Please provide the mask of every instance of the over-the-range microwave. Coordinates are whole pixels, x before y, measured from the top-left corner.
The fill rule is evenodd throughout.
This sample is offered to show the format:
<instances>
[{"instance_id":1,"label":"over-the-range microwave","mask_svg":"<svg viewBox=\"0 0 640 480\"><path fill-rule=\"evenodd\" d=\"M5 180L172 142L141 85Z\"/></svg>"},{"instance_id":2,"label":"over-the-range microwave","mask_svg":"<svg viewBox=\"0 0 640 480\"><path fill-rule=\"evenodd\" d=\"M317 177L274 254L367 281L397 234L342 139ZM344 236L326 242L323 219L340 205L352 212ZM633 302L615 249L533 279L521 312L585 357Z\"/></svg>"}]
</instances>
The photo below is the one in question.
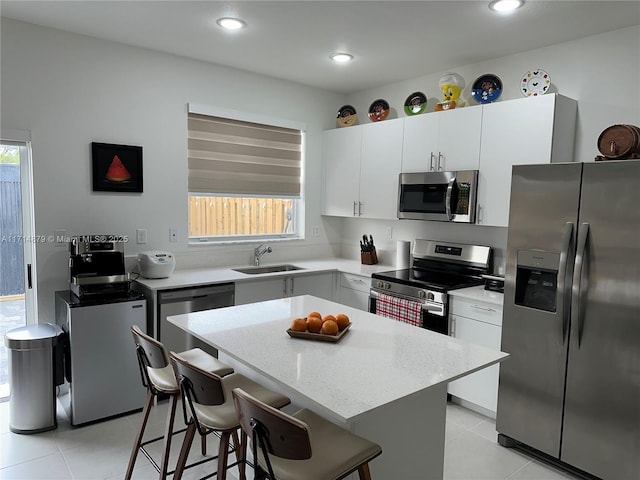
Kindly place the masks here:
<instances>
[{"instance_id":1,"label":"over-the-range microwave","mask_svg":"<svg viewBox=\"0 0 640 480\"><path fill-rule=\"evenodd\" d=\"M468 170L464 171L404 173L399 174L398 219L429 220L452 222L475 223L476 200L477 192L478 170Z\"/></svg>"}]
</instances>

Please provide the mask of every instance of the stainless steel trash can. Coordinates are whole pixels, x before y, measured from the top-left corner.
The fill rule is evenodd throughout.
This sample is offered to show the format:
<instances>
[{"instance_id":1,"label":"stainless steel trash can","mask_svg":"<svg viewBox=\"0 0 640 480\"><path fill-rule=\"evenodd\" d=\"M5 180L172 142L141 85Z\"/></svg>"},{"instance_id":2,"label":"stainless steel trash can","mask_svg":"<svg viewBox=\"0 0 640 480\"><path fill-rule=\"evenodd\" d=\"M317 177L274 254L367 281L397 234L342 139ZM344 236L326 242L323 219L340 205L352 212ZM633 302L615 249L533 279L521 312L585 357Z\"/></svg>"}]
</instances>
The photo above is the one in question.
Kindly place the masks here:
<instances>
[{"instance_id":1,"label":"stainless steel trash can","mask_svg":"<svg viewBox=\"0 0 640 480\"><path fill-rule=\"evenodd\" d=\"M12 329L5 334L5 347L9 350L10 412L9 426L11 431L17 433L36 433L57 428L55 388L56 384L56 364L54 348L62 337L63 331L59 326L48 323L41 323Z\"/></svg>"}]
</instances>

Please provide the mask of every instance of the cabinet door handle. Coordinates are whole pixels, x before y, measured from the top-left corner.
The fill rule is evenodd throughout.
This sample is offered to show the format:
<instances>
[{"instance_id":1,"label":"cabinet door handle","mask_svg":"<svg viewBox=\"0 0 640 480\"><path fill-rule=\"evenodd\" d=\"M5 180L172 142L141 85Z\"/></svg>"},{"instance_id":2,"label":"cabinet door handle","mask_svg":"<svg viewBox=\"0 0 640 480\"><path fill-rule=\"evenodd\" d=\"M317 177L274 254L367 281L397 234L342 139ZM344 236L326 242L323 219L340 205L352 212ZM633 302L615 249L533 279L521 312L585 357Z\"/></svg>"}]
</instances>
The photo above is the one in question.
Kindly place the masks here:
<instances>
[{"instance_id":1,"label":"cabinet door handle","mask_svg":"<svg viewBox=\"0 0 640 480\"><path fill-rule=\"evenodd\" d=\"M356 216L356 206L357 202L355 200L353 203L353 216Z\"/></svg>"},{"instance_id":2,"label":"cabinet door handle","mask_svg":"<svg viewBox=\"0 0 640 480\"><path fill-rule=\"evenodd\" d=\"M438 152L438 170L441 171L443 170L442 160L443 156L441 152Z\"/></svg>"},{"instance_id":3,"label":"cabinet door handle","mask_svg":"<svg viewBox=\"0 0 640 480\"><path fill-rule=\"evenodd\" d=\"M358 202L358 216L361 216L362 214L362 202Z\"/></svg>"},{"instance_id":4,"label":"cabinet door handle","mask_svg":"<svg viewBox=\"0 0 640 480\"><path fill-rule=\"evenodd\" d=\"M473 304L471 307L480 310L490 312L494 312L497 311L491 308L488 308L482 307L478 305Z\"/></svg>"},{"instance_id":5,"label":"cabinet door handle","mask_svg":"<svg viewBox=\"0 0 640 480\"><path fill-rule=\"evenodd\" d=\"M283 296L287 296L287 280L285 277L283 280Z\"/></svg>"},{"instance_id":6,"label":"cabinet door handle","mask_svg":"<svg viewBox=\"0 0 640 480\"><path fill-rule=\"evenodd\" d=\"M482 207L479 203L477 206L477 223L480 224L482 223Z\"/></svg>"},{"instance_id":7,"label":"cabinet door handle","mask_svg":"<svg viewBox=\"0 0 640 480\"><path fill-rule=\"evenodd\" d=\"M450 319L449 336L455 337L455 331L456 317L452 315L451 314Z\"/></svg>"},{"instance_id":8,"label":"cabinet door handle","mask_svg":"<svg viewBox=\"0 0 640 480\"><path fill-rule=\"evenodd\" d=\"M292 277L288 280L290 280L290 295L294 296L294 277Z\"/></svg>"},{"instance_id":9,"label":"cabinet door handle","mask_svg":"<svg viewBox=\"0 0 640 480\"><path fill-rule=\"evenodd\" d=\"M431 152L430 155L430 171L434 171L435 167L435 157L434 152Z\"/></svg>"}]
</instances>

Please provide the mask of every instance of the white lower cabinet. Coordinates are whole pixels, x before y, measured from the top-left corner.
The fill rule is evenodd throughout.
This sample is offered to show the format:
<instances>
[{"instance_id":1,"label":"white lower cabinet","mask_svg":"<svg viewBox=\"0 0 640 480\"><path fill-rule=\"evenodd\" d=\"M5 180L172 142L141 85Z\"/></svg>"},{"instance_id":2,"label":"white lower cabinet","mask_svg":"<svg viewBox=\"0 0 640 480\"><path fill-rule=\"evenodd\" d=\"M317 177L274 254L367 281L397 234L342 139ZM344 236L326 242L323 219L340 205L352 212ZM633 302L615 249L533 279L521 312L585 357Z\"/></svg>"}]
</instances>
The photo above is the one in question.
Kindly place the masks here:
<instances>
[{"instance_id":1,"label":"white lower cabinet","mask_svg":"<svg viewBox=\"0 0 640 480\"><path fill-rule=\"evenodd\" d=\"M237 282L235 286L235 304L239 305L294 296L307 294L329 300L333 300L334 282L334 274L331 272L325 273L306 275L295 275L242 282Z\"/></svg>"},{"instance_id":2,"label":"white lower cabinet","mask_svg":"<svg viewBox=\"0 0 640 480\"><path fill-rule=\"evenodd\" d=\"M451 310L449 316L451 336L478 345L493 349L500 350L501 340L502 306L465 298L453 296L450 303ZM448 393L460 399L481 407L488 414L495 416L497 404L499 365L494 365L450 383L448 387Z\"/></svg>"},{"instance_id":3,"label":"white lower cabinet","mask_svg":"<svg viewBox=\"0 0 640 480\"><path fill-rule=\"evenodd\" d=\"M346 273L339 273L339 303L368 312L369 293L370 289L371 281L370 277Z\"/></svg>"}]
</instances>

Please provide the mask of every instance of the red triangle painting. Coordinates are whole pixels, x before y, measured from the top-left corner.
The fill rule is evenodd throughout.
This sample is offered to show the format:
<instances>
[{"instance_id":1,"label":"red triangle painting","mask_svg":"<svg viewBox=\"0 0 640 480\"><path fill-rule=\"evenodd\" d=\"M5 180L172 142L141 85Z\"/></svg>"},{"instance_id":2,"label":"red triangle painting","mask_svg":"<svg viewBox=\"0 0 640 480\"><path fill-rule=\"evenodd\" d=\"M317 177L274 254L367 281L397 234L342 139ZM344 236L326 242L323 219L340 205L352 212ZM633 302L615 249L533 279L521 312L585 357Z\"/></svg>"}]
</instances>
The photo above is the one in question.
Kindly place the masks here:
<instances>
[{"instance_id":1,"label":"red triangle painting","mask_svg":"<svg viewBox=\"0 0 640 480\"><path fill-rule=\"evenodd\" d=\"M115 155L111 163L105 176L106 180L114 182L125 182L131 180L132 176L117 155Z\"/></svg>"}]
</instances>

